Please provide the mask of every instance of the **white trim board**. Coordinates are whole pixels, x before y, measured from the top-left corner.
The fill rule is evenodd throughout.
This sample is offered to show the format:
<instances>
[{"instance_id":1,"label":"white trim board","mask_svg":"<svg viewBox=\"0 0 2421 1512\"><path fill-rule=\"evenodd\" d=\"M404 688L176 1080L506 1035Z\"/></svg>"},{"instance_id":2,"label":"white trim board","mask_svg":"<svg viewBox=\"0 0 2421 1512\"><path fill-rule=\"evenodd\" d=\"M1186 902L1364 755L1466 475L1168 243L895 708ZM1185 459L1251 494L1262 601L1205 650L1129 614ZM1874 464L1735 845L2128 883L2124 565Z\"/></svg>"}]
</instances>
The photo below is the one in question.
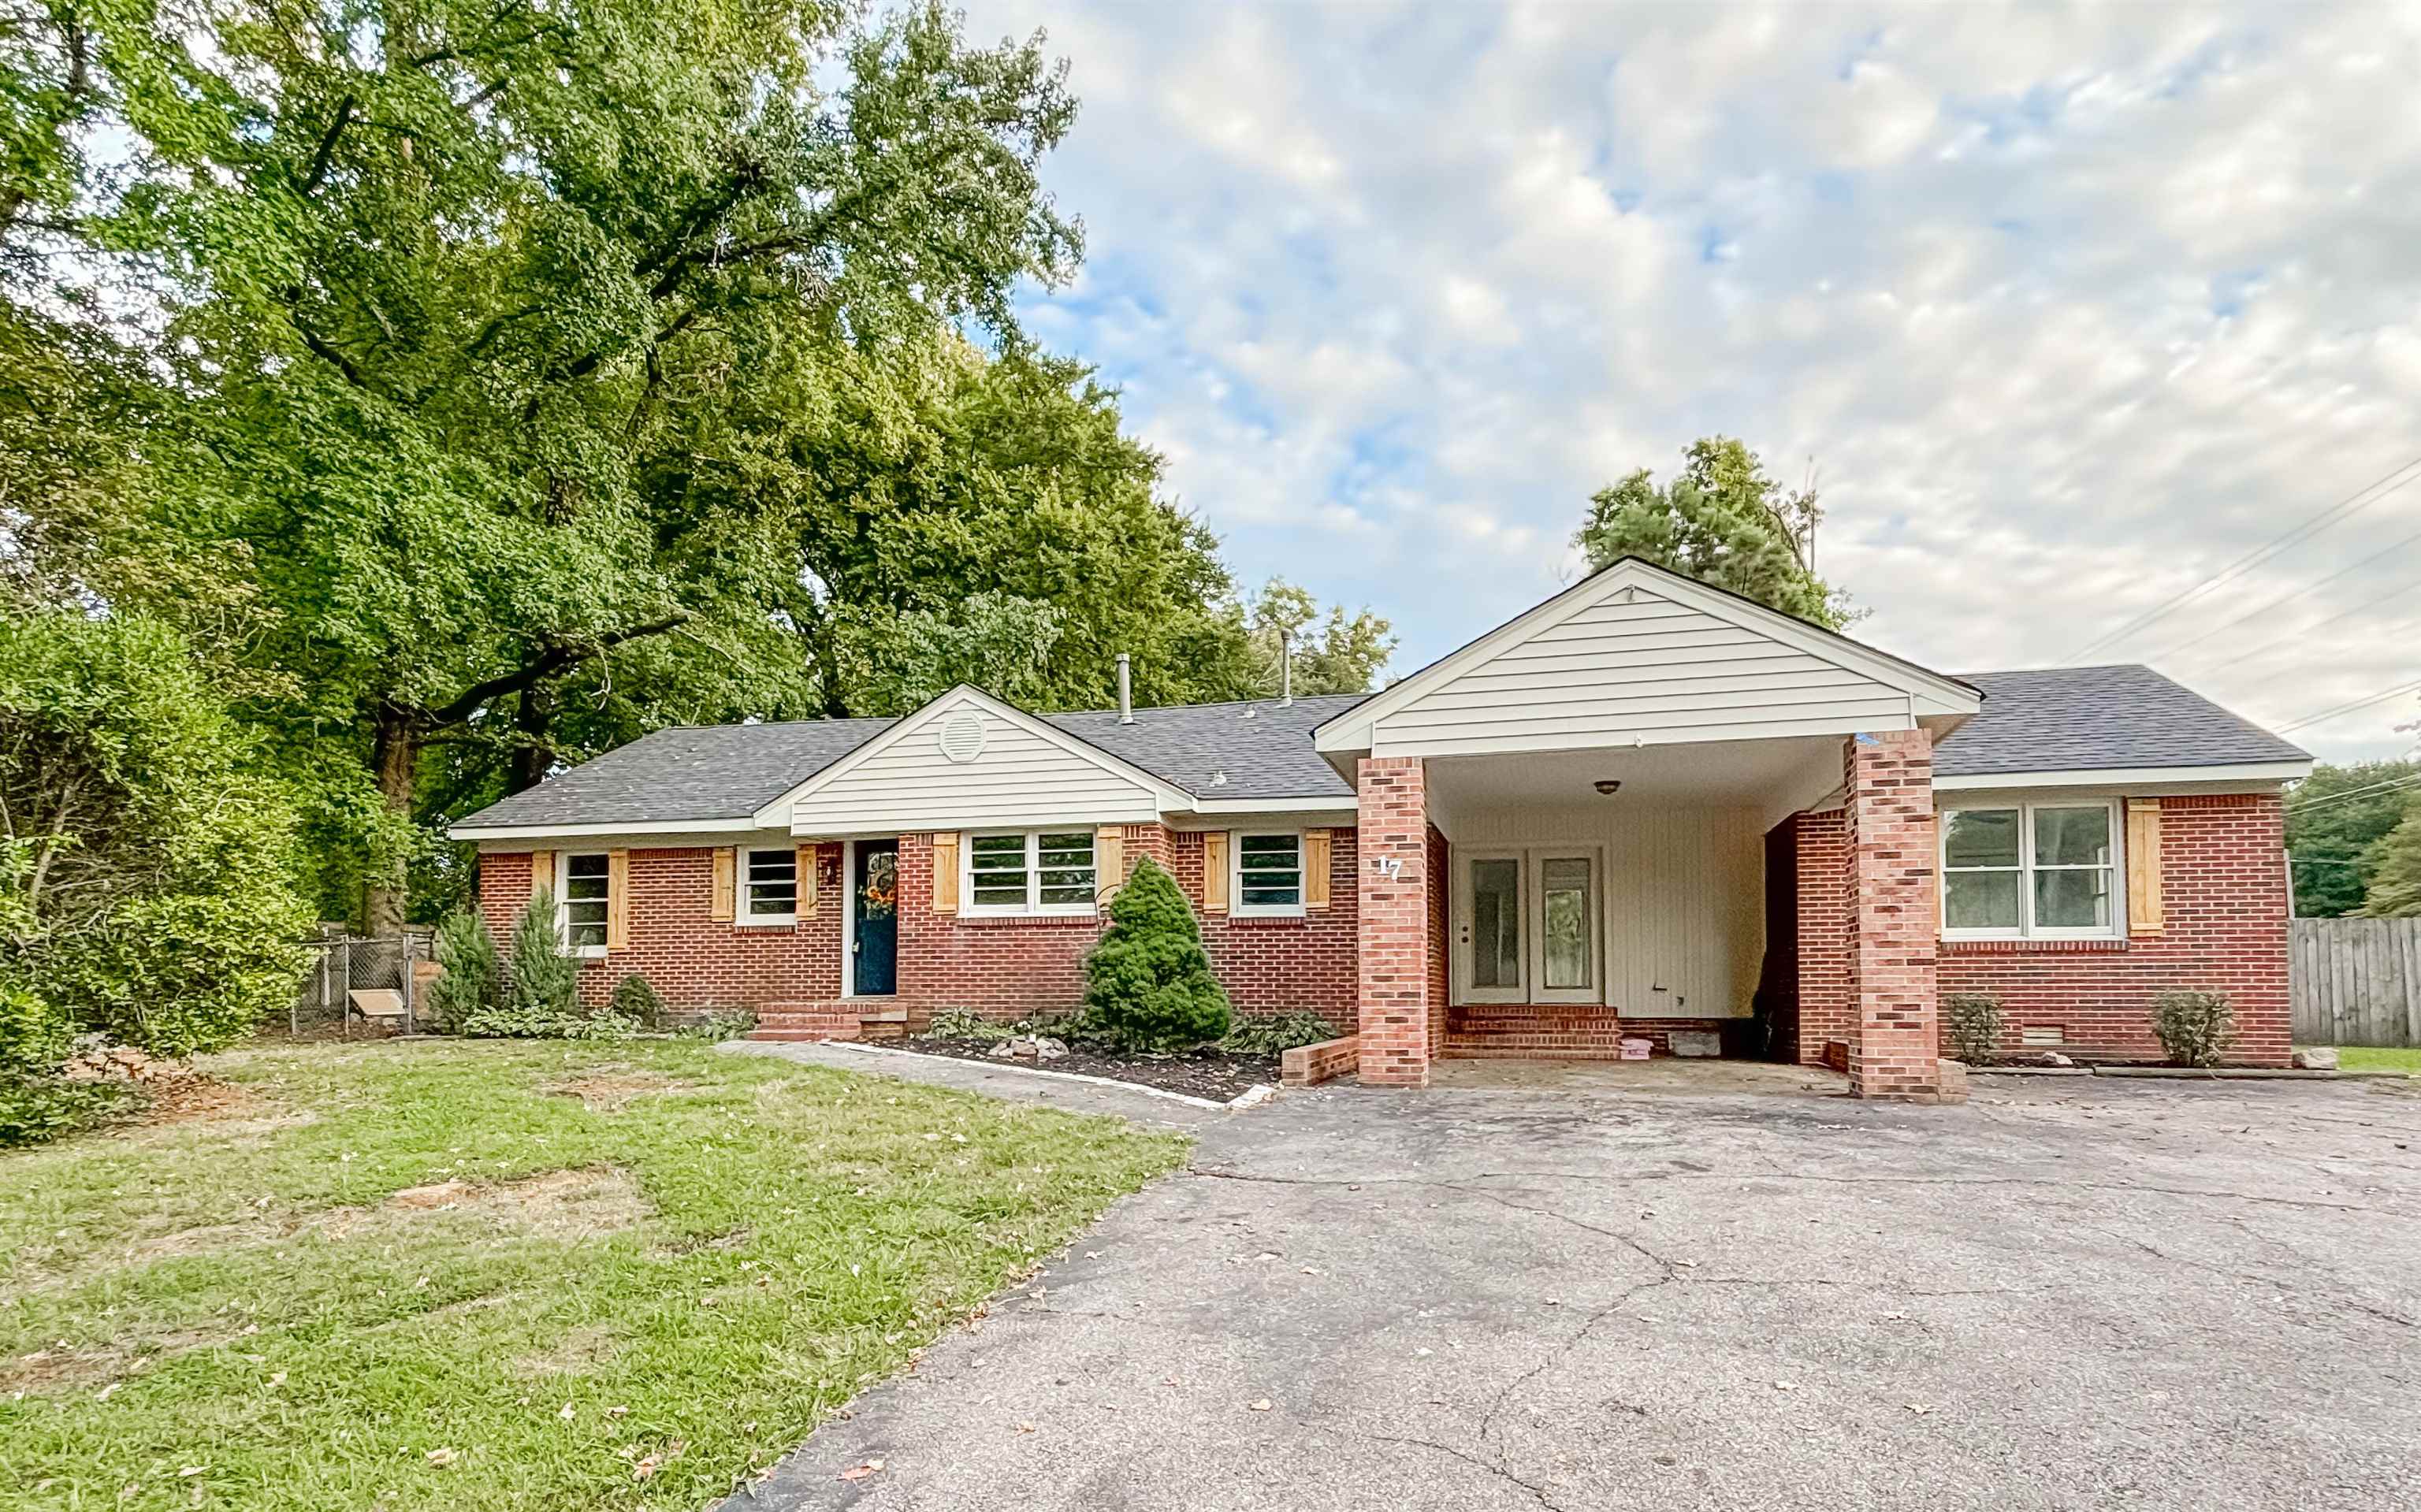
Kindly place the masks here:
<instances>
[{"instance_id":1,"label":"white trim board","mask_svg":"<svg viewBox=\"0 0 2421 1512\"><path fill-rule=\"evenodd\" d=\"M2308 759L2210 766L2083 769L2043 772L2020 772L1933 777L1931 786L1938 792L2054 787L2199 786L2221 784L2261 786L2308 778L2315 763Z\"/></svg>"}]
</instances>

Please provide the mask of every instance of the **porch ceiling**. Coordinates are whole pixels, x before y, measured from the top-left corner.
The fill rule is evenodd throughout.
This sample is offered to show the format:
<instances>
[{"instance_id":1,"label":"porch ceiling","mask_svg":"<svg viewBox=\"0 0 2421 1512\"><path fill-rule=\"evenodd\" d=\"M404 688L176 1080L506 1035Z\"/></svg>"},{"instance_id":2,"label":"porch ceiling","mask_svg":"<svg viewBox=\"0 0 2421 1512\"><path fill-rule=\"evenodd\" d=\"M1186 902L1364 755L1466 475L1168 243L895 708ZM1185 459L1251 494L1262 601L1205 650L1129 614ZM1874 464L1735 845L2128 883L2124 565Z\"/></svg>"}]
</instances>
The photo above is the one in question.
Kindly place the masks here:
<instances>
[{"instance_id":1,"label":"porch ceiling","mask_svg":"<svg viewBox=\"0 0 2421 1512\"><path fill-rule=\"evenodd\" d=\"M1781 817L1820 801L1839 785L1842 769L1842 737L1821 736L1619 747L1528 755L1431 758L1427 762L1429 790L1446 813L1507 807L1565 807L1579 804L1651 804L1757 808ZM1599 795L1593 785L1602 780L1619 781L1622 788L1611 798Z\"/></svg>"}]
</instances>

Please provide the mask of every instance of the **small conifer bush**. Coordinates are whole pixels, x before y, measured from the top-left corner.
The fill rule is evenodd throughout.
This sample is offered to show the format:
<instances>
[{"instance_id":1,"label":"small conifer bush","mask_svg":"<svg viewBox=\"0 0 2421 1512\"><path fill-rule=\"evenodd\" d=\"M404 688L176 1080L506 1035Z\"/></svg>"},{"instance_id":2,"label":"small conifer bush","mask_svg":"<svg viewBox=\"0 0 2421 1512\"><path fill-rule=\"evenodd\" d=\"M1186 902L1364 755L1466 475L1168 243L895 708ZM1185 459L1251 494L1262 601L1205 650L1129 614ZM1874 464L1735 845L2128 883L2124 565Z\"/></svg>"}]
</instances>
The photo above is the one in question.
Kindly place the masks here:
<instances>
[{"instance_id":1,"label":"small conifer bush","mask_svg":"<svg viewBox=\"0 0 2421 1512\"><path fill-rule=\"evenodd\" d=\"M1229 1000L1213 975L1195 918L1180 888L1166 870L1146 857L1109 904L1110 927L1086 958L1086 1029L1107 1043L1126 1051L1179 1051L1220 1039L1230 1028Z\"/></svg>"}]
</instances>

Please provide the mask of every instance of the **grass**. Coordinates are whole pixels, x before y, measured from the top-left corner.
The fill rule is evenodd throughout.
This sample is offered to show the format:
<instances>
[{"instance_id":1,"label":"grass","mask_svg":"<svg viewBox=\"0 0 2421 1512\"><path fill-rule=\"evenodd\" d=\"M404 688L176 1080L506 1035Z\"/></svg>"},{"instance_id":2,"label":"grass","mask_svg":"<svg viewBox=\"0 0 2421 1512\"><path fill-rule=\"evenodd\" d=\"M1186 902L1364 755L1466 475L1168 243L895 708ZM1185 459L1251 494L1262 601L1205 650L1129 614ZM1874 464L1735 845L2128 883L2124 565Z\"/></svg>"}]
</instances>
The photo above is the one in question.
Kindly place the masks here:
<instances>
[{"instance_id":1,"label":"grass","mask_svg":"<svg viewBox=\"0 0 2421 1512\"><path fill-rule=\"evenodd\" d=\"M1181 1161L1185 1142L1123 1125L665 1041L606 1046L447 1042L246 1050L208 1063L240 1095L204 1116L0 1156L0 1508L693 1508L711 1503L1068 1239L1115 1199Z\"/></svg>"},{"instance_id":2,"label":"grass","mask_svg":"<svg viewBox=\"0 0 2421 1512\"><path fill-rule=\"evenodd\" d=\"M2397 1071L2411 1075L2421 1075L2421 1049L2341 1047L2338 1052L2340 1068L2347 1070L2365 1071Z\"/></svg>"}]
</instances>

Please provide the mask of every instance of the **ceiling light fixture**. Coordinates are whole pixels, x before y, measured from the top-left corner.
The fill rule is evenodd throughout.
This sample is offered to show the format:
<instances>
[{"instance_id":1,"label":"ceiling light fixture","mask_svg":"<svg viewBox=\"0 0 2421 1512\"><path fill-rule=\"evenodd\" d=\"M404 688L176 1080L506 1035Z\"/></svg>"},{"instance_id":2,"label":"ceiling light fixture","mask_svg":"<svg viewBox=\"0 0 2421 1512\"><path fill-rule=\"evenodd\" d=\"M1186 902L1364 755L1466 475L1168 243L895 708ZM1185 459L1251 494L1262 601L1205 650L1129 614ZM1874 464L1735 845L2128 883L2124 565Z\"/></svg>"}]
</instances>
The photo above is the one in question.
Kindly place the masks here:
<instances>
[{"instance_id":1,"label":"ceiling light fixture","mask_svg":"<svg viewBox=\"0 0 2421 1512\"><path fill-rule=\"evenodd\" d=\"M1620 780L1598 780L1593 784L1596 792L1602 796L1612 796L1618 792L1622 785Z\"/></svg>"}]
</instances>

